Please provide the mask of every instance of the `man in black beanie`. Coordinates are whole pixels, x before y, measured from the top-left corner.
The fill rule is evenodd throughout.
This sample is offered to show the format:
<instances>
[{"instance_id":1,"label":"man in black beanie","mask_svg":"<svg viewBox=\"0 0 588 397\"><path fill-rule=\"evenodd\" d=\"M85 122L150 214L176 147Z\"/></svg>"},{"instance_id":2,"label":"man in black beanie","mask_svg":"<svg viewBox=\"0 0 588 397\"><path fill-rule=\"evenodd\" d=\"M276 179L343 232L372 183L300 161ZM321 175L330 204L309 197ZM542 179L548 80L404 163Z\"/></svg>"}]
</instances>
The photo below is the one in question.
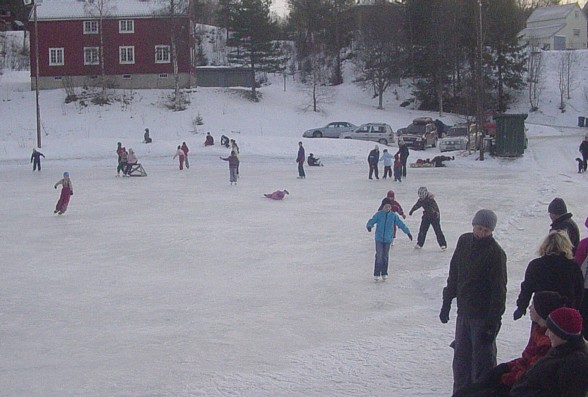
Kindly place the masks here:
<instances>
[{"instance_id":1,"label":"man in black beanie","mask_svg":"<svg viewBox=\"0 0 588 397\"><path fill-rule=\"evenodd\" d=\"M442 323L448 323L452 299L457 298L457 313L453 364L454 392L482 379L496 364L496 338L501 325L501 318L505 310L507 277L506 262L506 255L492 235L497 223L497 217L493 211L484 209L477 212L472 221L473 231L460 236L451 260L447 285L443 291L443 305L439 316Z\"/></svg>"},{"instance_id":2,"label":"man in black beanie","mask_svg":"<svg viewBox=\"0 0 588 397\"><path fill-rule=\"evenodd\" d=\"M576 250L579 243L579 229L576 223L572 219L572 214L567 211L567 206L562 198L554 198L548 206L549 215L552 222L550 231L555 230L562 230L566 231L573 246L573 254L575 255Z\"/></svg>"}]
</instances>

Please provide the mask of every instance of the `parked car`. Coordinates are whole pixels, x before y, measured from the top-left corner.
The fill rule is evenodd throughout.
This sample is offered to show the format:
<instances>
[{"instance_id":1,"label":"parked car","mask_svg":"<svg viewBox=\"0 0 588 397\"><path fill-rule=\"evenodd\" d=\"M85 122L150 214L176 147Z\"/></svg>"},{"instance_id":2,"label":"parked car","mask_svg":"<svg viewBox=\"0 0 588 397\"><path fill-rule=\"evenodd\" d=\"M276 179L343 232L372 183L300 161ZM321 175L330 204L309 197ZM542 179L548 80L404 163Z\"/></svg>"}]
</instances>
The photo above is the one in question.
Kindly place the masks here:
<instances>
[{"instance_id":1,"label":"parked car","mask_svg":"<svg viewBox=\"0 0 588 397\"><path fill-rule=\"evenodd\" d=\"M355 139L373 141L386 145L394 143L394 131L390 125L383 123L367 123L360 126L351 132L342 133L339 138L348 139Z\"/></svg>"},{"instance_id":2,"label":"parked car","mask_svg":"<svg viewBox=\"0 0 588 397\"><path fill-rule=\"evenodd\" d=\"M408 127L397 130L399 137L402 138L409 148L420 150L424 150L428 147L435 147L437 143L438 135L436 126L431 117L420 117L413 120L413 122Z\"/></svg>"},{"instance_id":3,"label":"parked car","mask_svg":"<svg viewBox=\"0 0 588 397\"><path fill-rule=\"evenodd\" d=\"M356 129L358 127L352 123L346 122L332 122L323 127L311 129L308 130L303 133L303 137L310 138L339 138L340 134L344 132L350 132Z\"/></svg>"},{"instance_id":4,"label":"parked car","mask_svg":"<svg viewBox=\"0 0 588 397\"><path fill-rule=\"evenodd\" d=\"M438 140L438 147L441 152L456 150L470 150L471 145L475 145L475 128L472 130L469 126L464 124L465 125L457 125L450 128L447 133L446 137L442 138ZM469 134L472 132L473 136Z\"/></svg>"}]
</instances>

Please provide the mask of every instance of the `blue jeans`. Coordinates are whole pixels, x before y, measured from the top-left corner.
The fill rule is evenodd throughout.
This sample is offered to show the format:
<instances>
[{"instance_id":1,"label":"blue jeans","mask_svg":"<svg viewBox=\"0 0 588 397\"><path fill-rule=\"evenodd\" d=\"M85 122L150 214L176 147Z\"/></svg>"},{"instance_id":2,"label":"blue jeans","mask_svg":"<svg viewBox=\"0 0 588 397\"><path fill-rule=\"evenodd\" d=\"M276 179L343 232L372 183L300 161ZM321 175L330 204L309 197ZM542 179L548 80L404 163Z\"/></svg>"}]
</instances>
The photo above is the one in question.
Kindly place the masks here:
<instances>
[{"instance_id":1,"label":"blue jeans","mask_svg":"<svg viewBox=\"0 0 588 397\"><path fill-rule=\"evenodd\" d=\"M389 253L391 242L375 241L376 249L375 261L374 272L374 276L388 275L388 269Z\"/></svg>"},{"instance_id":2,"label":"blue jeans","mask_svg":"<svg viewBox=\"0 0 588 397\"><path fill-rule=\"evenodd\" d=\"M303 162L299 162L298 165L298 169L299 177L304 178L305 178L305 174L303 166L304 163Z\"/></svg>"},{"instance_id":3,"label":"blue jeans","mask_svg":"<svg viewBox=\"0 0 588 397\"><path fill-rule=\"evenodd\" d=\"M453 389L454 393L468 385L480 381L497 363L496 354L497 356L496 340L495 336L492 341L487 339L484 334L487 328L488 321L484 319L466 319L458 314L456 324L453 365L453 374L454 382Z\"/></svg>"}]
</instances>

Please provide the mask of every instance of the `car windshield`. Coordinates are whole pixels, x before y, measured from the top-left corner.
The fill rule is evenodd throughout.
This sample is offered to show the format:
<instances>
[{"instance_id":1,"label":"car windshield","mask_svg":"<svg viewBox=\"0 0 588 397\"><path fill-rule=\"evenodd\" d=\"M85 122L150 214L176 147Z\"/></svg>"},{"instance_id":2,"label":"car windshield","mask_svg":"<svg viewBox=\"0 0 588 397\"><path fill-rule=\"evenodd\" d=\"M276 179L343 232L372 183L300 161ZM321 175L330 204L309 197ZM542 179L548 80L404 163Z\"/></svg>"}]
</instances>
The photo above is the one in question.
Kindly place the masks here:
<instances>
[{"instance_id":1,"label":"car windshield","mask_svg":"<svg viewBox=\"0 0 588 397\"><path fill-rule=\"evenodd\" d=\"M448 132L448 136L453 136L451 137L460 136L466 136L468 135L467 128L463 127L464 128L451 128Z\"/></svg>"},{"instance_id":2,"label":"car windshield","mask_svg":"<svg viewBox=\"0 0 588 397\"><path fill-rule=\"evenodd\" d=\"M425 133L426 131L426 124L411 124L405 129L405 133L413 133L411 134L420 133Z\"/></svg>"}]
</instances>

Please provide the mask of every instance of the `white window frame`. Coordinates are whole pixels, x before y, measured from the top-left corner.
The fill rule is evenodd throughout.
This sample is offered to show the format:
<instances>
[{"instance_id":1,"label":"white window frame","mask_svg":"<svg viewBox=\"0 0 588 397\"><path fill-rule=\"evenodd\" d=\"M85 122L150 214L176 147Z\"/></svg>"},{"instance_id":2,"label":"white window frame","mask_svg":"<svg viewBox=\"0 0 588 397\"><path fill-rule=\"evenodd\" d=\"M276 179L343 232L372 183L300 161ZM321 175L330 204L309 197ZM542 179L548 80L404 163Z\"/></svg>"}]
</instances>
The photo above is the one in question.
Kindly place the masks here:
<instances>
[{"instance_id":1,"label":"white window frame","mask_svg":"<svg viewBox=\"0 0 588 397\"><path fill-rule=\"evenodd\" d=\"M155 48L155 63L158 64L170 63L171 61L170 50L170 46L168 45L156 45Z\"/></svg>"},{"instance_id":2,"label":"white window frame","mask_svg":"<svg viewBox=\"0 0 588 397\"><path fill-rule=\"evenodd\" d=\"M64 64L64 48L62 47L60 48L49 48L49 66L63 66Z\"/></svg>"},{"instance_id":3,"label":"white window frame","mask_svg":"<svg viewBox=\"0 0 588 397\"><path fill-rule=\"evenodd\" d=\"M135 47L133 46L120 46L119 49L119 63L122 64L135 64Z\"/></svg>"},{"instance_id":4,"label":"white window frame","mask_svg":"<svg viewBox=\"0 0 588 397\"><path fill-rule=\"evenodd\" d=\"M129 34L134 33L134 20L119 20L119 33L124 34Z\"/></svg>"},{"instance_id":5,"label":"white window frame","mask_svg":"<svg viewBox=\"0 0 588 397\"><path fill-rule=\"evenodd\" d=\"M83 21L83 34L99 34L99 21L95 20L85 20L87 21Z\"/></svg>"},{"instance_id":6,"label":"white window frame","mask_svg":"<svg viewBox=\"0 0 588 397\"><path fill-rule=\"evenodd\" d=\"M100 62L100 58L99 47L84 47L84 65L98 65ZM94 57L90 54L95 54L95 57ZM90 60L88 56L88 55L90 55Z\"/></svg>"}]
</instances>

